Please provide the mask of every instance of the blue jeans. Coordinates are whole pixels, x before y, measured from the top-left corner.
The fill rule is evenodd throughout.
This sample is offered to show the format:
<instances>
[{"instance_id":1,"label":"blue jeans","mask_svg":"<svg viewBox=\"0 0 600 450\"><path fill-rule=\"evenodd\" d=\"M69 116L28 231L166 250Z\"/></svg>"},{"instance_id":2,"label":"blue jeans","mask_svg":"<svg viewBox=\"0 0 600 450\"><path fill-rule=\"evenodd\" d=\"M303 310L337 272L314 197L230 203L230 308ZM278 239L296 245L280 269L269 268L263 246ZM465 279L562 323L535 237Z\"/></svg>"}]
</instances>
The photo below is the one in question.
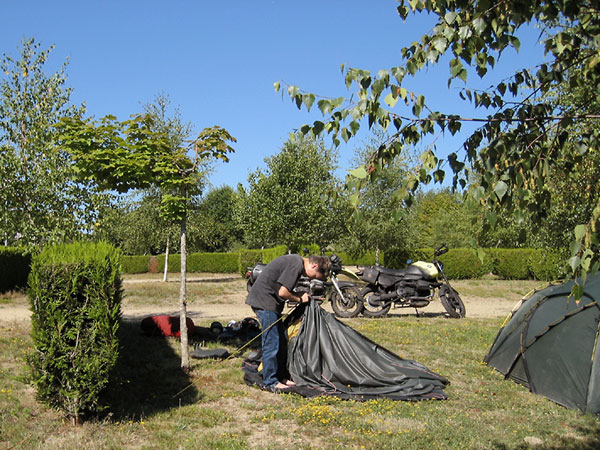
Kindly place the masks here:
<instances>
[{"instance_id":1,"label":"blue jeans","mask_svg":"<svg viewBox=\"0 0 600 450\"><path fill-rule=\"evenodd\" d=\"M287 335L279 314L274 312L260 309L253 309L260 322L262 329L267 331L262 334L262 349L263 379L263 385L267 387L274 385L279 381L287 378ZM268 329L274 322L278 322L269 329Z\"/></svg>"}]
</instances>

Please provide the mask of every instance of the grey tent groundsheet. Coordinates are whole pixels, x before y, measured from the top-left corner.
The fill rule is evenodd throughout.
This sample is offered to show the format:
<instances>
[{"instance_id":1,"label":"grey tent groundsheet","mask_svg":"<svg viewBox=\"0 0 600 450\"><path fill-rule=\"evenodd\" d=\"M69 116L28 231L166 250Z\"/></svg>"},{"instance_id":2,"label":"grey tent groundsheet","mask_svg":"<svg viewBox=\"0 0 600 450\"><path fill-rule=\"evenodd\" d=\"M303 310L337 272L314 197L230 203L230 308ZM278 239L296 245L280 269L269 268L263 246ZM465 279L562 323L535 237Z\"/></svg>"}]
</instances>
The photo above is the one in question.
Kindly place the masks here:
<instances>
[{"instance_id":1,"label":"grey tent groundsheet","mask_svg":"<svg viewBox=\"0 0 600 450\"><path fill-rule=\"evenodd\" d=\"M404 359L373 342L355 330L338 320L331 314L322 309L317 302L312 302L304 308L302 322L298 334L290 340L288 352L288 369L292 380L298 383L296 387L284 390L310 397L325 395L339 397L344 399L365 400L380 398L402 400L447 399L446 395L443 391L449 380L431 371L421 363ZM247 383L249 378L245 376Z\"/></svg>"},{"instance_id":2,"label":"grey tent groundsheet","mask_svg":"<svg viewBox=\"0 0 600 450\"><path fill-rule=\"evenodd\" d=\"M574 281L550 286L534 293L517 305L499 332L484 361L512 380L527 387L531 392L542 395L563 406L594 414L600 413L600 359L598 338L600 318L600 307L597 301L600 297L600 273L588 277L581 300L577 301L570 296Z\"/></svg>"}]
</instances>

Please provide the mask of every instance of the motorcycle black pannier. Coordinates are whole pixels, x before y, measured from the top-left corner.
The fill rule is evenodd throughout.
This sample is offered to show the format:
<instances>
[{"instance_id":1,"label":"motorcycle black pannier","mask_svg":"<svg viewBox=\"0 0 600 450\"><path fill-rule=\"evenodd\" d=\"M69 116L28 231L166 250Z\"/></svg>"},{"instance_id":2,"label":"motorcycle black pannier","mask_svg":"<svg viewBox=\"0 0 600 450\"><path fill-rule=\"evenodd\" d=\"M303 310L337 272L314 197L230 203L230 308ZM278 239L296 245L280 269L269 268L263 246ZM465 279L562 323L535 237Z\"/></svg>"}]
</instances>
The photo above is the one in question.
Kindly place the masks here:
<instances>
[{"instance_id":1,"label":"motorcycle black pannier","mask_svg":"<svg viewBox=\"0 0 600 450\"><path fill-rule=\"evenodd\" d=\"M252 270L251 278L252 282L253 284L266 266L266 264L261 263L257 263Z\"/></svg>"},{"instance_id":2,"label":"motorcycle black pannier","mask_svg":"<svg viewBox=\"0 0 600 450\"><path fill-rule=\"evenodd\" d=\"M377 280L379 274L379 270L377 268L373 267L365 267L363 271L362 279L368 283L373 284L375 284Z\"/></svg>"}]
</instances>

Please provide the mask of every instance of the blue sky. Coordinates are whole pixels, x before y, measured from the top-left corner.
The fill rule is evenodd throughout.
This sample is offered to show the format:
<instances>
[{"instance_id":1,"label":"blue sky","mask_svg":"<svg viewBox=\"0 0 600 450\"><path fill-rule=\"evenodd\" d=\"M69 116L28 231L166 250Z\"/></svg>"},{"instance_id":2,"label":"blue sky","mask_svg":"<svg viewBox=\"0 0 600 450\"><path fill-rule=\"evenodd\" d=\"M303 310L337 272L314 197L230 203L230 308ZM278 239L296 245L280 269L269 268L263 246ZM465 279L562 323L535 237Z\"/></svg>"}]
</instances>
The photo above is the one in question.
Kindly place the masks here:
<instances>
[{"instance_id":1,"label":"blue sky","mask_svg":"<svg viewBox=\"0 0 600 450\"><path fill-rule=\"evenodd\" d=\"M55 45L48 67L56 69L68 57L67 84L74 89L72 101L77 104L85 102L88 114L97 118L112 113L122 120L142 110L142 104L151 102L157 94L165 93L179 110L184 121L193 123L196 132L215 124L225 128L238 139L229 163L219 163L211 177L212 186L246 184L249 173L265 166L264 158L276 154L293 130L320 117L317 107L309 114L296 108L286 96L274 92L273 82L281 81L324 96L335 97L347 94L340 64L375 71L400 64L400 49L430 30L432 21L427 15L410 16L406 24L396 15L396 0L305 0L301 1L281 0L160 1L156 0L71 0L0 0L3 22L0 32L0 53L16 57L23 38L34 37L44 48ZM435 109L472 115L467 108L457 105L456 89L447 90L447 65L425 71L406 86L424 93ZM522 49L516 57L513 53L504 55L494 77L498 79L510 73L524 61L526 66L543 59L534 34L522 39ZM355 149L366 140L366 133L340 148L340 176L349 168ZM441 154L459 150L460 139L443 138L436 142Z\"/></svg>"}]
</instances>

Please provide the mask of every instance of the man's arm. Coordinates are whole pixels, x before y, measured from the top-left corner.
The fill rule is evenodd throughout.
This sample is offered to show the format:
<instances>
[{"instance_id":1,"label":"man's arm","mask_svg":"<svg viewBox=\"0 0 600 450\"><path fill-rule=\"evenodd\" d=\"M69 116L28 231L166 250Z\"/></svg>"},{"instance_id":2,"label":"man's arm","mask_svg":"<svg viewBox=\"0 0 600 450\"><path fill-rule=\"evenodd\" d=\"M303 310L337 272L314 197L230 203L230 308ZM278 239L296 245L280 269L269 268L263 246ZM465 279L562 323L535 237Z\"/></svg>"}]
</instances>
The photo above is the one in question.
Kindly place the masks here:
<instances>
[{"instance_id":1,"label":"man's arm","mask_svg":"<svg viewBox=\"0 0 600 450\"><path fill-rule=\"evenodd\" d=\"M296 295L289 291L286 287L282 285L279 289L278 293L279 297L280 297L287 300L295 302L304 303L308 302L310 298L308 293L303 293L300 297Z\"/></svg>"}]
</instances>

